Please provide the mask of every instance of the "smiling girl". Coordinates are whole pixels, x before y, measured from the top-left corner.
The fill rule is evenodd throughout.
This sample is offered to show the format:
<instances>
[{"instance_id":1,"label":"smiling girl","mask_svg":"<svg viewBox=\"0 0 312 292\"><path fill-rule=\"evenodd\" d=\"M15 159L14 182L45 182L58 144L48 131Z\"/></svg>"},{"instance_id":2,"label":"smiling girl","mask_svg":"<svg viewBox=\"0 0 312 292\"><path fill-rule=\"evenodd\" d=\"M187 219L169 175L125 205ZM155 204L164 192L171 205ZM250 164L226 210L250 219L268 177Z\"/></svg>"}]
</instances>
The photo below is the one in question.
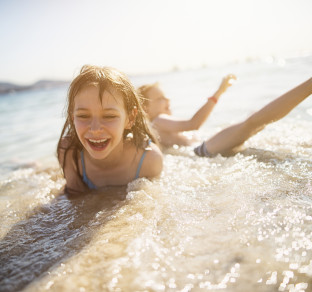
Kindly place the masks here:
<instances>
[{"instance_id":1,"label":"smiling girl","mask_svg":"<svg viewBox=\"0 0 312 292\"><path fill-rule=\"evenodd\" d=\"M124 185L139 177L151 178L159 175L162 169L162 155L157 145L157 141L147 123L146 118L141 106L138 94L126 76L122 73L113 68L92 66L84 66L77 77L73 80L68 91L67 110L67 117L57 147L58 158L66 180L66 192L78 192L110 186Z\"/></svg>"}]
</instances>

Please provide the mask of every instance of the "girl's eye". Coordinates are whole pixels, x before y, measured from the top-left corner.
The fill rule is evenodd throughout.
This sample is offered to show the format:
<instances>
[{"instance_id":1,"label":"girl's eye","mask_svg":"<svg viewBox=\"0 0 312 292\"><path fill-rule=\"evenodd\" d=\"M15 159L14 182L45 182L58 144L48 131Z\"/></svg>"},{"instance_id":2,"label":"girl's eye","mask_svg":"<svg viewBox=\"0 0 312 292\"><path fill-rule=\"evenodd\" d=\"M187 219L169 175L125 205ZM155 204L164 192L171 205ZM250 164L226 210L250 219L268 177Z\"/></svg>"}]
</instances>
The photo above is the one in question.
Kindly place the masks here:
<instances>
[{"instance_id":1,"label":"girl's eye","mask_svg":"<svg viewBox=\"0 0 312 292\"><path fill-rule=\"evenodd\" d=\"M78 115L75 117L82 119L86 119L90 117L87 115Z\"/></svg>"},{"instance_id":2,"label":"girl's eye","mask_svg":"<svg viewBox=\"0 0 312 292\"><path fill-rule=\"evenodd\" d=\"M112 115L106 115L102 117L105 119L113 119L117 117L118 116Z\"/></svg>"}]
</instances>

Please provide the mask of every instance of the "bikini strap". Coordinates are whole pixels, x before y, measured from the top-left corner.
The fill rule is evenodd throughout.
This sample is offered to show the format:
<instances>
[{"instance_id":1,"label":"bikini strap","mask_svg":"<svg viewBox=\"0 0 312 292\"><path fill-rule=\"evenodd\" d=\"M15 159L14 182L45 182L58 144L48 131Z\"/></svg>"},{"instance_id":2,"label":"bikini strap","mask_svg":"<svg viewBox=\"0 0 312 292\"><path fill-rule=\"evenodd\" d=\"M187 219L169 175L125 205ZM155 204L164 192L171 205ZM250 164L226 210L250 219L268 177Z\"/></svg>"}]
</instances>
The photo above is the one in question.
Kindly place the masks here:
<instances>
[{"instance_id":1,"label":"bikini strap","mask_svg":"<svg viewBox=\"0 0 312 292\"><path fill-rule=\"evenodd\" d=\"M80 152L81 156L82 171L83 177L83 182L85 182L89 188L90 189L97 189L97 185L96 187L88 178L86 174L85 165L83 151Z\"/></svg>"},{"instance_id":2,"label":"bikini strap","mask_svg":"<svg viewBox=\"0 0 312 292\"><path fill-rule=\"evenodd\" d=\"M136 172L135 179L139 178L140 171L145 157L146 155L146 147L143 153L139 162L139 164ZM152 142L150 138L148 141L148 145L147 145L148 147L151 143Z\"/></svg>"}]
</instances>

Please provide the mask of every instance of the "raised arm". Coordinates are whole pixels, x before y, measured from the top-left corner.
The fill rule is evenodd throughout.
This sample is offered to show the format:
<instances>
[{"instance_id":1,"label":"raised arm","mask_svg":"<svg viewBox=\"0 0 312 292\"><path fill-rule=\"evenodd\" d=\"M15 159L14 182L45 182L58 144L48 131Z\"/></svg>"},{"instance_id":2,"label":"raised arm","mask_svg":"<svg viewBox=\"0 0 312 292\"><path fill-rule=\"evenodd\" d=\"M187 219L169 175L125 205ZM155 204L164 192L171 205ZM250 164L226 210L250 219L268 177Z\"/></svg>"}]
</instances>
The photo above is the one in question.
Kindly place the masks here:
<instances>
[{"instance_id":1,"label":"raised arm","mask_svg":"<svg viewBox=\"0 0 312 292\"><path fill-rule=\"evenodd\" d=\"M187 120L176 119L170 115L163 115L165 114L160 115L156 118L153 121L154 126L159 129L170 132L176 132L187 131L198 130L207 119L221 96L227 89L229 87L233 84L233 80L237 79L235 75L230 74L224 77L218 89L212 97L208 98L204 105L189 119Z\"/></svg>"}]
</instances>

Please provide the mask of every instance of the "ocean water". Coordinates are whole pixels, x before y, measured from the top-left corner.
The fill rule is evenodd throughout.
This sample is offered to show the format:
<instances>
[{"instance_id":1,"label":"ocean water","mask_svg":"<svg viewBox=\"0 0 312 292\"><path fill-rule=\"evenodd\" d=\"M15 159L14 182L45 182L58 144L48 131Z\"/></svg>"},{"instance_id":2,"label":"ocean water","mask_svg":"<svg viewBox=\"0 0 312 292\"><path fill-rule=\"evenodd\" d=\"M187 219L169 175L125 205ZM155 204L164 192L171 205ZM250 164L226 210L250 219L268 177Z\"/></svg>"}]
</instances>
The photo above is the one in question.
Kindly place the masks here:
<instances>
[{"instance_id":1,"label":"ocean water","mask_svg":"<svg viewBox=\"0 0 312 292\"><path fill-rule=\"evenodd\" d=\"M67 88L60 88L16 93L0 96L0 283L0 291L236 291L312 291L312 97L308 98L283 119L269 126L246 142L246 150L232 157L199 158L194 156L190 147L174 147L164 152L164 169L160 177L153 180L139 179L126 186L109 188L98 193L75 197L59 193L65 183L55 157L55 149L64 119L62 115ZM239 79L223 96L209 119L197 133L202 140L223 128L246 117L271 100L311 77L312 56L285 59L269 59L187 71L145 76L131 76L134 85L158 81L171 101L174 114L181 117L190 117L206 98L214 93L224 74L235 73Z\"/></svg>"}]
</instances>

